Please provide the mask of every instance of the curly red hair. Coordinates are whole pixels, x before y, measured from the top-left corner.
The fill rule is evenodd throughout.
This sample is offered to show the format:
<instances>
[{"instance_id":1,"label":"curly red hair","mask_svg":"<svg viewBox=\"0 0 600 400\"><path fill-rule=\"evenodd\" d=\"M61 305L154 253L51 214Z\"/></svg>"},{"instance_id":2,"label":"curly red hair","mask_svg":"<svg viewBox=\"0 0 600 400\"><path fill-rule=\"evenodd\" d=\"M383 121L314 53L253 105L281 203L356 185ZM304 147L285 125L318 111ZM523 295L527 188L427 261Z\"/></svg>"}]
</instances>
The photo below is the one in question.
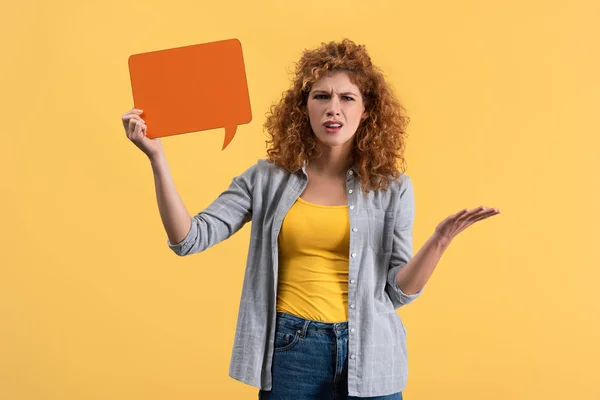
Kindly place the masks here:
<instances>
[{"instance_id":1,"label":"curly red hair","mask_svg":"<svg viewBox=\"0 0 600 400\"><path fill-rule=\"evenodd\" d=\"M319 48L312 50L305 50L301 58L296 64L295 76L291 88L284 92L280 102L272 105L264 127L270 137L265 143L272 145L267 151L269 161L291 172L299 170L305 161L310 161L321 154L311 127L307 109L307 99L313 84L322 76L342 70L347 73L351 82L360 89L368 116L360 124L353 139L352 160L358 167L357 175L364 191L387 189L391 181L397 179L406 169L404 156L406 132L406 128L410 120L404 108L396 98L379 68L373 65L364 45L357 45L349 39L345 39L340 42L321 43Z\"/></svg>"}]
</instances>

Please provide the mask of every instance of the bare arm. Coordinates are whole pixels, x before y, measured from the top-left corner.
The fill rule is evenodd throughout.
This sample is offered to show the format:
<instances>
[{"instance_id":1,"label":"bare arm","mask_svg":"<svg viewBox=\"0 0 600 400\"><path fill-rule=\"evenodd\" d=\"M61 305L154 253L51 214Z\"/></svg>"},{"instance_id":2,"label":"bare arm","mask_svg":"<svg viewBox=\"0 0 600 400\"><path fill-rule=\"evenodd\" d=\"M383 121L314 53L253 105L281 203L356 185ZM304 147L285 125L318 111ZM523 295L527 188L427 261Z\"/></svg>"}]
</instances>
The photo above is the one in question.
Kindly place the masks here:
<instances>
[{"instance_id":1,"label":"bare arm","mask_svg":"<svg viewBox=\"0 0 600 400\"><path fill-rule=\"evenodd\" d=\"M396 276L396 282L399 288L407 295L415 294L422 290L429 279L441 258L442 255L456 235L469 226L476 222L498 214L500 210L483 206L478 208L470 210L465 209L448 217L437 226L433 235L429 238L418 252L404 267L400 268Z\"/></svg>"},{"instance_id":2,"label":"bare arm","mask_svg":"<svg viewBox=\"0 0 600 400\"><path fill-rule=\"evenodd\" d=\"M154 177L156 196L160 215L163 225L168 237L169 246L179 257L200 252L228 238L252 219L252 184L258 168L258 163L233 179L228 189L221 193L207 208L191 217L177 191L159 138L149 139L146 135L146 123L141 117L143 110L133 109L122 115L122 120L127 136L150 160Z\"/></svg>"},{"instance_id":3,"label":"bare arm","mask_svg":"<svg viewBox=\"0 0 600 400\"><path fill-rule=\"evenodd\" d=\"M191 218L177 191L167 163L163 148L159 138L149 139L146 135L146 126L145 122L141 117L143 110L136 109L132 109L122 115L122 122L126 132L126 136L147 156L150 161L152 167L155 185L156 194L160 215L169 240L173 244L177 244L185 238L191 227Z\"/></svg>"},{"instance_id":4,"label":"bare arm","mask_svg":"<svg viewBox=\"0 0 600 400\"><path fill-rule=\"evenodd\" d=\"M175 186L164 152L160 151L157 155L150 158L154 179L156 196L161 219L169 240L171 244L176 244L182 241L191 229L191 217L182 200Z\"/></svg>"},{"instance_id":5,"label":"bare arm","mask_svg":"<svg viewBox=\"0 0 600 400\"><path fill-rule=\"evenodd\" d=\"M405 294L410 295L418 293L426 284L450 242L434 234L430 237L410 261L402 268L400 268L396 277L397 285Z\"/></svg>"}]
</instances>

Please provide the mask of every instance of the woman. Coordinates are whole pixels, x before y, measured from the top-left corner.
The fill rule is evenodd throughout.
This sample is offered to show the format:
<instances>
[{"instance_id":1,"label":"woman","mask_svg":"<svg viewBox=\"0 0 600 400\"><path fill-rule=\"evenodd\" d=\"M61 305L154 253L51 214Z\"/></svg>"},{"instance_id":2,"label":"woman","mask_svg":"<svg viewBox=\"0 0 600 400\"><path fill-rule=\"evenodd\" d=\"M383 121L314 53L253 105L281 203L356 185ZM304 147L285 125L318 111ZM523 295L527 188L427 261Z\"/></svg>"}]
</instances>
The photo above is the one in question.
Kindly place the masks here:
<instances>
[{"instance_id":1,"label":"woman","mask_svg":"<svg viewBox=\"0 0 600 400\"><path fill-rule=\"evenodd\" d=\"M230 237L248 221L252 221L251 237L230 369L231 377L259 388L259 399L339 399L354 398L401 399L407 377L406 332L396 310L419 296L444 251L457 234L475 222L497 214L499 210L485 207L461 211L446 218L416 255L412 258L412 229L414 217L414 198L411 180L398 169L398 161L404 166L403 153L408 119L377 67L373 66L365 48L343 39L341 43L331 42L304 53L297 66L295 80L280 102L271 109L265 127L270 136L267 160L260 160L231 182L231 186L203 211L191 217L181 200L175 187L159 140L145 137L146 126L139 110L131 110L122 117L129 139L149 157L154 174L158 205L171 250L182 256L197 253Z\"/></svg>"}]
</instances>

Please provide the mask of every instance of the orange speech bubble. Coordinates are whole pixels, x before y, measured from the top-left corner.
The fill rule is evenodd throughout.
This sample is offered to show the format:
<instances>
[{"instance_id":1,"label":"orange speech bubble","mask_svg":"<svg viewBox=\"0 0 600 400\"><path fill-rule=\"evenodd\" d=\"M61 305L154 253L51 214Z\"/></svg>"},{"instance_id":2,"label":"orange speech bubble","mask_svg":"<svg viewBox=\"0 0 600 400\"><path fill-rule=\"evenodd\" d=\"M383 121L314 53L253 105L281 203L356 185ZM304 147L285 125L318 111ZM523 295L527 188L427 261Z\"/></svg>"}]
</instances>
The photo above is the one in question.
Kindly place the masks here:
<instances>
[{"instance_id":1,"label":"orange speech bubble","mask_svg":"<svg viewBox=\"0 0 600 400\"><path fill-rule=\"evenodd\" d=\"M143 118L147 126L147 137L154 138L225 127L225 137L222 150L226 148L235 135L238 125L251 122L252 117L241 45L238 39L220 41L131 55L128 61L135 109L143 109Z\"/></svg>"}]
</instances>

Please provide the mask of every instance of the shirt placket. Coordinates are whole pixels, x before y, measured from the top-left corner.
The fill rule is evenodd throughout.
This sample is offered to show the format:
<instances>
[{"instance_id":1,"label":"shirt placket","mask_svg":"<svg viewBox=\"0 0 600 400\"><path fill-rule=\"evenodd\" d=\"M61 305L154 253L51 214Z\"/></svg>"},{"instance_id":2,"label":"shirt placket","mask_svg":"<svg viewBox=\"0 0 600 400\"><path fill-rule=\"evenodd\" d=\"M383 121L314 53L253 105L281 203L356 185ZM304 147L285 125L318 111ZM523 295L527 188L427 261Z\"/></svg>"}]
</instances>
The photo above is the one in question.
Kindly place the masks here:
<instances>
[{"instance_id":1,"label":"shirt placket","mask_svg":"<svg viewBox=\"0 0 600 400\"><path fill-rule=\"evenodd\" d=\"M358 262L359 256L358 252L360 248L359 232L356 203L356 193L354 172L351 168L347 174L346 187L348 198L348 206L350 225L350 237L348 281L348 387L356 390L358 385L357 379L358 375L357 356L357 352L359 340L358 336L359 332L357 328L357 283Z\"/></svg>"}]
</instances>

